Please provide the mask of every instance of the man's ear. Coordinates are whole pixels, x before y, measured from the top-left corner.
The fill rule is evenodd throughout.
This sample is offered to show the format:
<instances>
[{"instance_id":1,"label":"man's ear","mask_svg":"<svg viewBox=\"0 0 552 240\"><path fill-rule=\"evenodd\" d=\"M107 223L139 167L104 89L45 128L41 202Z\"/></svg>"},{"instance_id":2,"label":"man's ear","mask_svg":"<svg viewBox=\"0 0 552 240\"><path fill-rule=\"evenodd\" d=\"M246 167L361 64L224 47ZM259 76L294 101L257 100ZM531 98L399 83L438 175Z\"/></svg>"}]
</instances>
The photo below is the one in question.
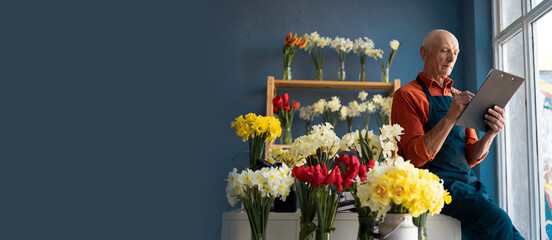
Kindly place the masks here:
<instances>
[{"instance_id":1,"label":"man's ear","mask_svg":"<svg viewBox=\"0 0 552 240\"><path fill-rule=\"evenodd\" d=\"M421 46L420 49L420 54L423 61L425 62L427 57L427 49L423 46Z\"/></svg>"}]
</instances>

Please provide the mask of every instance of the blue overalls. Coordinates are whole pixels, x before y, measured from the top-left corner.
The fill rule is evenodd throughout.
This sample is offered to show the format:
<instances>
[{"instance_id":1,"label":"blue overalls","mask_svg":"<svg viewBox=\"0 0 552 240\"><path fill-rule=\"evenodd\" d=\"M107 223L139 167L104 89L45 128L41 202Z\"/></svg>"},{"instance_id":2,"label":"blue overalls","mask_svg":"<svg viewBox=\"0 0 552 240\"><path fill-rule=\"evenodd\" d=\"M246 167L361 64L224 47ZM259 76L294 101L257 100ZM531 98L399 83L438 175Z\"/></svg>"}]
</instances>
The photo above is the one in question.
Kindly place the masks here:
<instances>
[{"instance_id":1,"label":"blue overalls","mask_svg":"<svg viewBox=\"0 0 552 240\"><path fill-rule=\"evenodd\" d=\"M448 135L442 147L433 160L426 163L422 168L426 168L440 177L444 182L444 186L451 194L452 198L452 202L444 207L441 213L447 215L451 216L461 221L462 231L462 239L476 240L475 239L485 240L498 239L496 240L524 239L514 227L508 215L497 205L489 199L484 185L480 182L472 169L468 164L465 151L465 128L455 125ZM422 88L429 102L429 114L427 123L424 126L424 132L428 132L446 115L452 102L453 97L447 96L431 96L428 89L420 77L417 77L417 82Z\"/></svg>"}]
</instances>

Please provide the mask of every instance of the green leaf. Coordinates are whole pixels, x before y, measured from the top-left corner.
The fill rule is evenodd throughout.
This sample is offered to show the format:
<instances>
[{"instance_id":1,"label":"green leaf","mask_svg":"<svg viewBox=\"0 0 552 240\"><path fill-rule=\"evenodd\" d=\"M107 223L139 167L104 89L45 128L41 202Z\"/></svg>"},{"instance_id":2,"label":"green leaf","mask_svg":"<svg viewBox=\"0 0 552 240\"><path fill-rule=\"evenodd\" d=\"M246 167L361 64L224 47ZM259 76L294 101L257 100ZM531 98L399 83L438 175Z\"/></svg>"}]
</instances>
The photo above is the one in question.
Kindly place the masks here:
<instances>
[{"instance_id":1,"label":"green leaf","mask_svg":"<svg viewBox=\"0 0 552 240\"><path fill-rule=\"evenodd\" d=\"M302 226L299 234L299 238L300 240L304 240L309 239L309 236L319 228L312 222L310 222Z\"/></svg>"},{"instance_id":2,"label":"green leaf","mask_svg":"<svg viewBox=\"0 0 552 240\"><path fill-rule=\"evenodd\" d=\"M232 159L233 162L235 159L236 158L243 153L248 152L250 152L248 150L244 150L240 152L235 155Z\"/></svg>"}]
</instances>

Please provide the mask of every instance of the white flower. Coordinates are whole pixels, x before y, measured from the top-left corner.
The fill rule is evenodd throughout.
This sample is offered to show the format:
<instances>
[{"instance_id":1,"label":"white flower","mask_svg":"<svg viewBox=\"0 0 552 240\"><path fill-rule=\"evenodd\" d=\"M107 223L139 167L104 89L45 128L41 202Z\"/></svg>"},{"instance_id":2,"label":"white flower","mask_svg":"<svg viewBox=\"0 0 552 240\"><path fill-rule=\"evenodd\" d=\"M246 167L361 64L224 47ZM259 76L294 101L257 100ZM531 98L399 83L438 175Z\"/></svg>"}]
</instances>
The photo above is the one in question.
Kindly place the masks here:
<instances>
[{"instance_id":1,"label":"white flower","mask_svg":"<svg viewBox=\"0 0 552 240\"><path fill-rule=\"evenodd\" d=\"M327 103L325 99L321 99L312 105L312 109L314 114L322 114L324 111L326 107Z\"/></svg>"},{"instance_id":2,"label":"white flower","mask_svg":"<svg viewBox=\"0 0 552 240\"><path fill-rule=\"evenodd\" d=\"M398 40L392 40L391 42L390 40L390 45L391 49L395 51L399 48L400 44Z\"/></svg>"},{"instance_id":3,"label":"white flower","mask_svg":"<svg viewBox=\"0 0 552 240\"><path fill-rule=\"evenodd\" d=\"M347 116L348 118L349 110L348 112L349 108L346 106L342 106L339 112L339 119L342 120L346 120Z\"/></svg>"},{"instance_id":4,"label":"white flower","mask_svg":"<svg viewBox=\"0 0 552 240\"><path fill-rule=\"evenodd\" d=\"M360 91L362 92L359 92L358 97L361 101L365 101L368 95L368 93L364 91Z\"/></svg>"},{"instance_id":5,"label":"white flower","mask_svg":"<svg viewBox=\"0 0 552 240\"><path fill-rule=\"evenodd\" d=\"M314 110L313 106L307 106L305 107L301 107L299 110L299 115L300 119L307 121L311 121L320 113L315 113ZM323 110L323 105L321 110L322 112Z\"/></svg>"},{"instance_id":6,"label":"white flower","mask_svg":"<svg viewBox=\"0 0 552 240\"><path fill-rule=\"evenodd\" d=\"M382 105L380 104L382 104L384 100L382 95L381 94L378 94L374 95L372 100L377 107L378 105L378 107Z\"/></svg>"},{"instance_id":7,"label":"white flower","mask_svg":"<svg viewBox=\"0 0 552 240\"><path fill-rule=\"evenodd\" d=\"M336 37L331 41L330 46L336 50L337 52L348 53L353 49L353 43L348 37L347 39L340 37Z\"/></svg>"},{"instance_id":8,"label":"white flower","mask_svg":"<svg viewBox=\"0 0 552 240\"><path fill-rule=\"evenodd\" d=\"M348 105L348 116L351 117L356 117L360 116L361 110L361 105L359 105L357 101L350 101Z\"/></svg>"},{"instance_id":9,"label":"white flower","mask_svg":"<svg viewBox=\"0 0 552 240\"><path fill-rule=\"evenodd\" d=\"M373 50L374 44L372 40L366 37L361 38L355 39L353 46L353 52L358 55L361 56L366 55L364 56L369 56L370 54Z\"/></svg>"},{"instance_id":10,"label":"white flower","mask_svg":"<svg viewBox=\"0 0 552 240\"><path fill-rule=\"evenodd\" d=\"M340 107L341 107L341 103L338 97L337 96L333 96L331 101L330 101L327 103L327 107L330 111L335 112L339 111Z\"/></svg>"}]
</instances>

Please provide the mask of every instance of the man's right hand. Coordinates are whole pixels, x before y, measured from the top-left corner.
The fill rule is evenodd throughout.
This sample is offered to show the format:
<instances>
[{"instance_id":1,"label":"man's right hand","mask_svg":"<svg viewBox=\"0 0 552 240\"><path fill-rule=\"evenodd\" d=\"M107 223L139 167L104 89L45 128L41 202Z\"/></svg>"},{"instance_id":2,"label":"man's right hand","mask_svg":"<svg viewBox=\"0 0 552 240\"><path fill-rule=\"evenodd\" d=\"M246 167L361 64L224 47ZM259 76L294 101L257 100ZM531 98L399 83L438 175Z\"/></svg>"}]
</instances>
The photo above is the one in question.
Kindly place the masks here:
<instances>
[{"instance_id":1,"label":"man's right hand","mask_svg":"<svg viewBox=\"0 0 552 240\"><path fill-rule=\"evenodd\" d=\"M456 122L469 103L470 103L475 95L475 94L472 93L468 91L464 91L454 96L449 110L446 116L447 117L451 120L451 121Z\"/></svg>"}]
</instances>

